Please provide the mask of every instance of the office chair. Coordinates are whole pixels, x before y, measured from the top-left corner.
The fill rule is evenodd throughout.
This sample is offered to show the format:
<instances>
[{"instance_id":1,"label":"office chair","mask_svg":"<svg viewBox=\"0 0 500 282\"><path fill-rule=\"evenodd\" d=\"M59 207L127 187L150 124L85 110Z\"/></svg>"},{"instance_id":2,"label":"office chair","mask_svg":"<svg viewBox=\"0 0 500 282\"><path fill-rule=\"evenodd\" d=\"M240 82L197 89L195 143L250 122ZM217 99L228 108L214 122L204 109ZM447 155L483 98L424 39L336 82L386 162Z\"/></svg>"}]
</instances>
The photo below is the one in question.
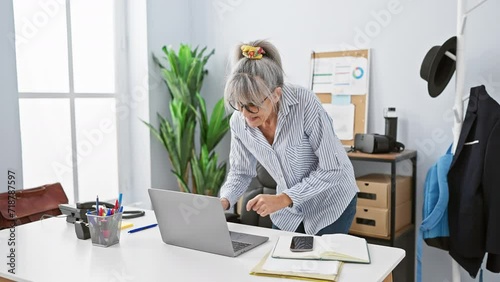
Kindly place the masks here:
<instances>
[{"instance_id":1,"label":"office chair","mask_svg":"<svg viewBox=\"0 0 500 282\"><path fill-rule=\"evenodd\" d=\"M272 224L269 216L262 217L252 210L247 212L246 207L247 202L256 196L260 194L276 194L276 188L277 184L274 180L265 169L265 168L258 163L256 168L257 172L257 176L253 178L248 188L244 194L243 193L242 200L237 204L241 203L241 214L231 213L226 212L226 220L229 222L233 222L256 226L272 228Z\"/></svg>"}]
</instances>

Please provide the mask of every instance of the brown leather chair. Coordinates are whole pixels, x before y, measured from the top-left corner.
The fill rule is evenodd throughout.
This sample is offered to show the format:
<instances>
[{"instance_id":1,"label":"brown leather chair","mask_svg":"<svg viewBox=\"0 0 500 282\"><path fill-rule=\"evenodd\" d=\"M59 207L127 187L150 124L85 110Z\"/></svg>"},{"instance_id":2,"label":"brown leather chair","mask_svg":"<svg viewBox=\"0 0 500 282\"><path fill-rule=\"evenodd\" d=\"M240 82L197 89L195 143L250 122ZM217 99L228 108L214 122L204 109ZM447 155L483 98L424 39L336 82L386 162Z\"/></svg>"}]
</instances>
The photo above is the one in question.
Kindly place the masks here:
<instances>
[{"instance_id":1,"label":"brown leather chair","mask_svg":"<svg viewBox=\"0 0 500 282\"><path fill-rule=\"evenodd\" d=\"M227 221L240 223L249 225L272 228L272 223L269 216L263 217L259 215L254 211L246 211L246 205L249 200L260 194L276 194L276 188L277 184L274 180L265 169L259 164L257 164L257 176L253 178L248 188L242 197L241 206L241 213L239 216L235 213L226 213L226 217Z\"/></svg>"}]
</instances>

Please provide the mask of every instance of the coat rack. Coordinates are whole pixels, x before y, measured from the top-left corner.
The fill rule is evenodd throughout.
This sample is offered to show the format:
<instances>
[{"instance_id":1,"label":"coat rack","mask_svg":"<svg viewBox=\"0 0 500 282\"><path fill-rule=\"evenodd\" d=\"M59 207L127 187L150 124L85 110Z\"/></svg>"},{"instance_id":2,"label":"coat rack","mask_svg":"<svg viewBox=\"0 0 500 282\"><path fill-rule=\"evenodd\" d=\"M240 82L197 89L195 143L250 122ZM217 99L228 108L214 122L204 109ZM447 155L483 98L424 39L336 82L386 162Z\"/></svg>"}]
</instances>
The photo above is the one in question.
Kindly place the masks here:
<instances>
[{"instance_id":1,"label":"coat rack","mask_svg":"<svg viewBox=\"0 0 500 282\"><path fill-rule=\"evenodd\" d=\"M454 106L453 108L454 114L453 139L453 153L455 153L463 123L463 114L464 110L463 103L464 102L463 95L464 91L465 69L464 49L465 45L464 38L464 33L467 17L471 12L486 2L488 0L482 0L468 10L466 10L466 0L457 0L457 40L456 57L449 53L445 54L456 61L456 93ZM460 272L460 268L457 262L452 259L452 282L461 282Z\"/></svg>"},{"instance_id":2,"label":"coat rack","mask_svg":"<svg viewBox=\"0 0 500 282\"><path fill-rule=\"evenodd\" d=\"M471 13L488 0L480 0L474 5L470 9L466 9L466 0L457 0L457 35L447 40L443 45L432 47L426 55L422 64L420 72L420 76L428 82L428 91L431 97L437 97L446 87L456 70L455 91L455 98L453 110L454 116L454 122L452 130L453 136L453 142L452 153L455 154L457 147L464 119L464 109L463 102L469 98L468 94L464 96L465 65L464 52L465 44L464 33L467 17ZM452 282L460 282L460 266L452 257Z\"/></svg>"}]
</instances>

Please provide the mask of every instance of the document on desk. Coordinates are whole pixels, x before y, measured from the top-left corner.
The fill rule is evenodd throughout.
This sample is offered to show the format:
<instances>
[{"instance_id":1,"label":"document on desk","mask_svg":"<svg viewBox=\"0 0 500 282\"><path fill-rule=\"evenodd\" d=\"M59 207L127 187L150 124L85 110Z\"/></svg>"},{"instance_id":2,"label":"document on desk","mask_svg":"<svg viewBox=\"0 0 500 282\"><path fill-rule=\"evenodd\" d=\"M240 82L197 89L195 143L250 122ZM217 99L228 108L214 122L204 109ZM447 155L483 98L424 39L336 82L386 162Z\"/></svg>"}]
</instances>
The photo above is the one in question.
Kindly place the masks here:
<instances>
[{"instance_id":1,"label":"document on desk","mask_svg":"<svg viewBox=\"0 0 500 282\"><path fill-rule=\"evenodd\" d=\"M314 261L308 260L286 259L275 259L268 252L264 257L252 270L249 274L261 276L267 276L283 278L299 279L302 280L306 279L336 282L343 265L343 262L337 261Z\"/></svg>"},{"instance_id":2,"label":"document on desk","mask_svg":"<svg viewBox=\"0 0 500 282\"><path fill-rule=\"evenodd\" d=\"M310 260L290 259L291 260L283 259L276 259L271 256L270 255L262 267L265 271L287 271L297 273L311 273L327 275L337 275L338 270L340 262L338 261L324 261L318 260L314 261Z\"/></svg>"},{"instance_id":3,"label":"document on desk","mask_svg":"<svg viewBox=\"0 0 500 282\"><path fill-rule=\"evenodd\" d=\"M301 259L318 260L336 260L346 262L370 263L370 258L366 239L360 237L344 234L328 234L321 236L314 236L313 250L308 252L292 252L290 249L290 244L293 236L280 236L272 252L272 257L275 258Z\"/></svg>"}]
</instances>

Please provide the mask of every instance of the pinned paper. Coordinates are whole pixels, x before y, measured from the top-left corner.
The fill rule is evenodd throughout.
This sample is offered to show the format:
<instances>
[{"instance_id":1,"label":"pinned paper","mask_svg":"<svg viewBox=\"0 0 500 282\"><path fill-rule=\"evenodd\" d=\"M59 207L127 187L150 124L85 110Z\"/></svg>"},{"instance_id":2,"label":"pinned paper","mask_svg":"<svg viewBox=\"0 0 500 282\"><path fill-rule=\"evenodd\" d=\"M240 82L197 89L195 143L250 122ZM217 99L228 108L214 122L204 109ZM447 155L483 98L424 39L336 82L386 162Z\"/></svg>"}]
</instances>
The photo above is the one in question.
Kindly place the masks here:
<instances>
[{"instance_id":1,"label":"pinned paper","mask_svg":"<svg viewBox=\"0 0 500 282\"><path fill-rule=\"evenodd\" d=\"M368 64L368 60L363 57L339 57L335 59L334 65L335 67L334 72L333 89L332 94L358 95L362 95L368 92L368 82L367 78Z\"/></svg>"},{"instance_id":2,"label":"pinned paper","mask_svg":"<svg viewBox=\"0 0 500 282\"><path fill-rule=\"evenodd\" d=\"M323 58L313 59L312 89L316 93L328 93L346 95L365 95L368 91L368 59L364 57L344 56L339 57Z\"/></svg>"},{"instance_id":3,"label":"pinned paper","mask_svg":"<svg viewBox=\"0 0 500 282\"><path fill-rule=\"evenodd\" d=\"M316 93L331 93L333 88L333 73L334 69L333 66L333 60L330 58L321 58L319 59L315 59L314 63L313 76L313 91Z\"/></svg>"},{"instance_id":4,"label":"pinned paper","mask_svg":"<svg viewBox=\"0 0 500 282\"><path fill-rule=\"evenodd\" d=\"M354 104L344 105L322 104L325 110L332 119L333 123L334 130L337 136L341 140L354 140L354 120L355 108Z\"/></svg>"},{"instance_id":5,"label":"pinned paper","mask_svg":"<svg viewBox=\"0 0 500 282\"><path fill-rule=\"evenodd\" d=\"M338 105L347 105L351 104L351 96L349 95L332 95L332 99L331 104Z\"/></svg>"}]
</instances>

